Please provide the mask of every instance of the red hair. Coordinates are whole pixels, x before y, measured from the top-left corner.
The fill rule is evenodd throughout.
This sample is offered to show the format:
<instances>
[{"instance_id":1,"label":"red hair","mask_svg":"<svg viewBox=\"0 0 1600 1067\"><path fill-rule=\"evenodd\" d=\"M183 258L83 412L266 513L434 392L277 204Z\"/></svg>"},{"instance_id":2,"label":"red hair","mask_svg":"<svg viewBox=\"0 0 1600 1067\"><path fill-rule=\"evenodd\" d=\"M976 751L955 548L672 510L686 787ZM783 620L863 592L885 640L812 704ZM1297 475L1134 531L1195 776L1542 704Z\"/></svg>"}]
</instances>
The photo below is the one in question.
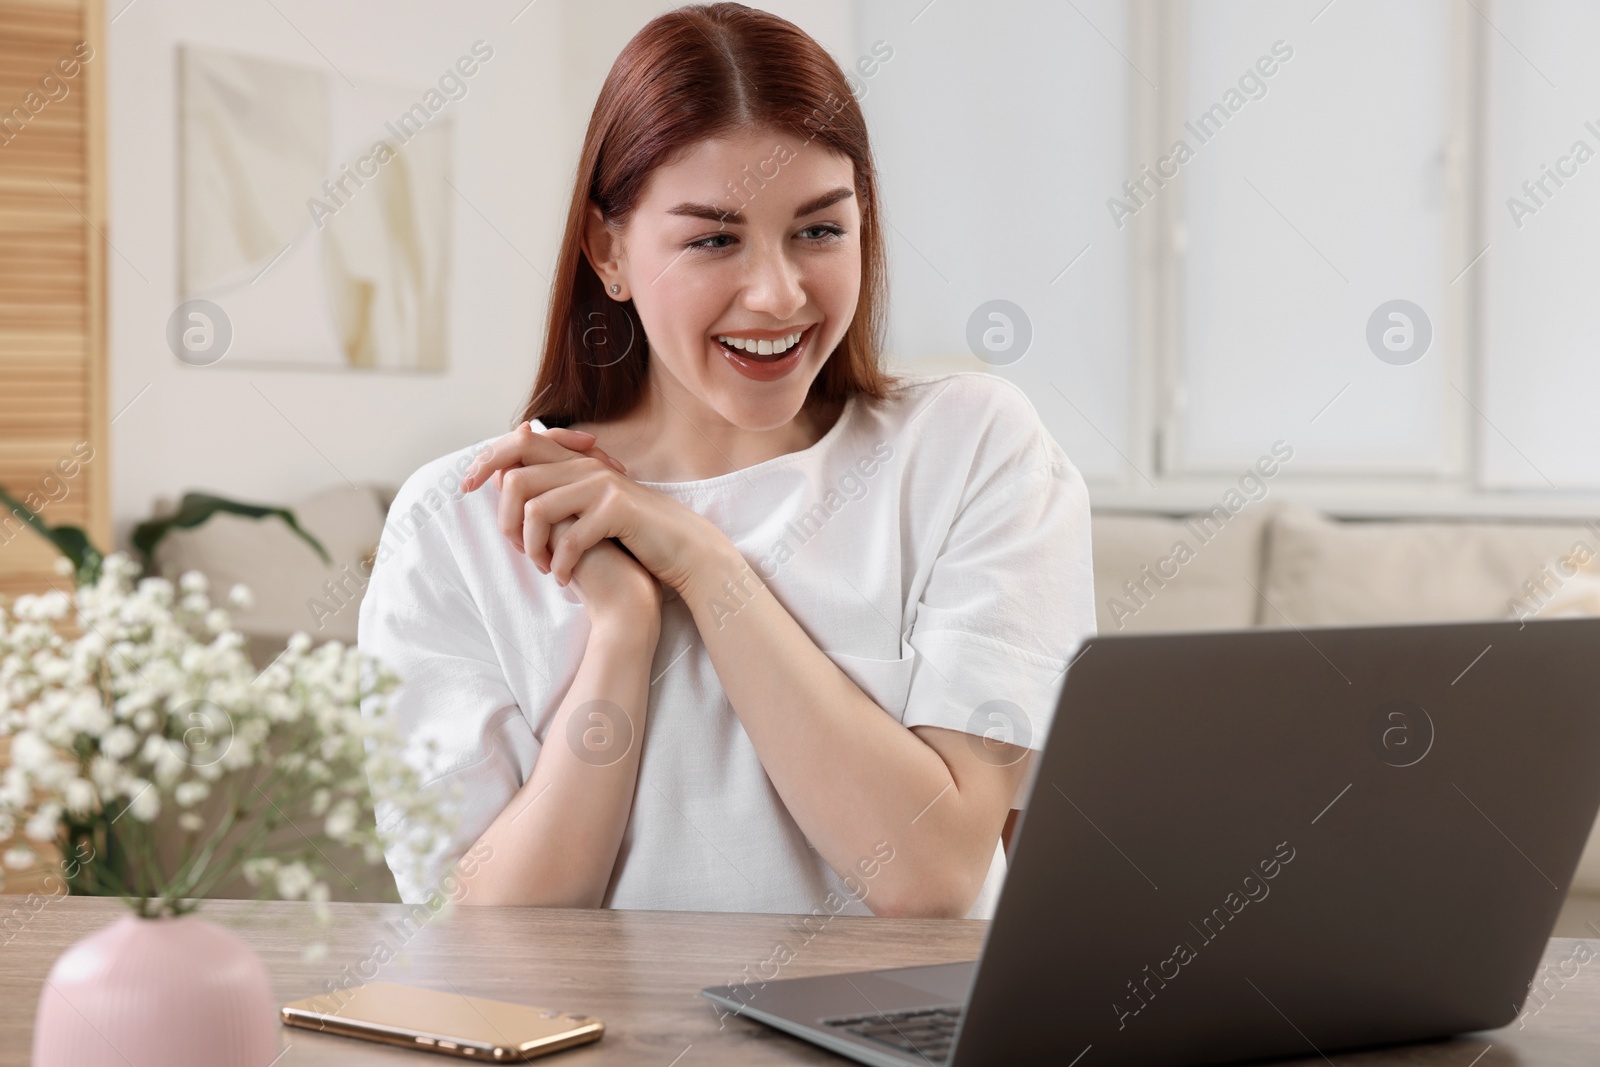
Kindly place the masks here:
<instances>
[{"instance_id":1,"label":"red hair","mask_svg":"<svg viewBox=\"0 0 1600 1067\"><path fill-rule=\"evenodd\" d=\"M591 201L614 230L627 224L652 173L700 141L755 130L787 132L851 159L860 214L861 281L855 317L812 384L807 400L833 401L858 393L881 399L895 382L880 366L886 318L887 260L873 163L864 117L841 68L815 40L786 19L735 2L684 6L653 19L621 50L601 89L587 128L554 279L543 354L532 393L516 422L538 419L548 427L618 417L633 409L646 386L649 351L634 304L609 297L580 245Z\"/></svg>"}]
</instances>

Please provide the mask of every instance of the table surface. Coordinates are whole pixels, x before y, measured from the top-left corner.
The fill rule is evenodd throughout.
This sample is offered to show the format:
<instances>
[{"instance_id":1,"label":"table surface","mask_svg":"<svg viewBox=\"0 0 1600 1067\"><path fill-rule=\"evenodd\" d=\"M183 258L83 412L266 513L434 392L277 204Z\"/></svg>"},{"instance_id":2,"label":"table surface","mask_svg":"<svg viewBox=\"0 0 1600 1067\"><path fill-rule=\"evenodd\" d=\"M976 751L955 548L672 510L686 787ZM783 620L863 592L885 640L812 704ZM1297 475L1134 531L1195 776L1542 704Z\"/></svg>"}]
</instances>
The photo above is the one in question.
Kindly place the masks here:
<instances>
[{"instance_id":1,"label":"table surface","mask_svg":"<svg viewBox=\"0 0 1600 1067\"><path fill-rule=\"evenodd\" d=\"M736 979L747 964L755 974L782 941L795 952L777 977L964 960L978 955L986 922L833 916L807 941L793 915L461 907L405 928L397 923L410 909L388 904L333 904L331 924L318 929L304 904L214 900L202 905L202 916L236 932L264 958L280 1002L321 993L344 973L597 1015L607 1024L602 1041L537 1061L559 1067L614 1063L693 1067L707 1064L844 1063L851 1062L751 1021L720 1015L697 991ZM1590 963L1564 982L1551 979L1543 1008L1502 1029L1445 1041L1292 1062L1429 1067L1590 1067L1600 1059L1600 968ZM8 923L0 950L0 1067L27 1064L39 991L53 961L76 941L125 913L119 900L56 897ZM285 1027L279 1067L322 1064L427 1066L460 1060ZM1576 940L1552 938L1543 963L1553 968L1571 957ZM327 947L321 960L305 961L301 947L315 938ZM25 898L0 896L5 911L12 914Z\"/></svg>"}]
</instances>

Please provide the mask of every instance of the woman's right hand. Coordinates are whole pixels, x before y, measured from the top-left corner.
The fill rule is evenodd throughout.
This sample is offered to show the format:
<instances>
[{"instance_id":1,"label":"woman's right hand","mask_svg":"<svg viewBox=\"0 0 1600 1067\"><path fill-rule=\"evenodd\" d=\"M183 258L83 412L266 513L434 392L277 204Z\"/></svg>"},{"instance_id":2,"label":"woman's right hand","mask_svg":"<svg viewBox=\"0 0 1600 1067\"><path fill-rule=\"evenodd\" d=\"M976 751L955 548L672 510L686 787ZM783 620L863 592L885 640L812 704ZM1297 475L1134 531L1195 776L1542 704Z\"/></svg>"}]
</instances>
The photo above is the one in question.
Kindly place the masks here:
<instances>
[{"instance_id":1,"label":"woman's right hand","mask_svg":"<svg viewBox=\"0 0 1600 1067\"><path fill-rule=\"evenodd\" d=\"M571 586L588 612L592 626L611 626L646 630L652 637L658 636L663 593L661 583L614 540L605 538L586 550L573 568ZM551 526L551 543L561 536L577 519L568 518Z\"/></svg>"}]
</instances>

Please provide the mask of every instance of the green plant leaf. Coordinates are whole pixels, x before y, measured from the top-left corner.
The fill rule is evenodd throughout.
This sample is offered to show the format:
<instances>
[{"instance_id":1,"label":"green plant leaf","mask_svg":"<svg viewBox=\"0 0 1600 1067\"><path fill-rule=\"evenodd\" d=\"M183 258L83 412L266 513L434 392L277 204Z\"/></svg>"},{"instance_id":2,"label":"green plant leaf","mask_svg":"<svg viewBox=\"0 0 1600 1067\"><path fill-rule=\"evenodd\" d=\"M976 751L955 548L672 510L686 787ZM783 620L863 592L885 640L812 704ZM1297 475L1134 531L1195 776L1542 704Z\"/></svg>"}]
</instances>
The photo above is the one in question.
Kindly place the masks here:
<instances>
[{"instance_id":1,"label":"green plant leaf","mask_svg":"<svg viewBox=\"0 0 1600 1067\"><path fill-rule=\"evenodd\" d=\"M77 584L92 584L99 577L103 556L80 527L68 525L54 526L47 523L24 504L11 495L4 487L0 487L0 503L57 548L73 564Z\"/></svg>"},{"instance_id":2,"label":"green plant leaf","mask_svg":"<svg viewBox=\"0 0 1600 1067\"><path fill-rule=\"evenodd\" d=\"M301 538L315 550L324 563L332 565L332 558L319 541L301 527L293 513L287 508L244 503L206 493L190 492L184 495L177 510L173 515L140 523L133 531L132 542L140 553L147 572L153 569L155 548L171 530L192 528L201 525L219 512L257 519L271 517L280 518Z\"/></svg>"}]
</instances>

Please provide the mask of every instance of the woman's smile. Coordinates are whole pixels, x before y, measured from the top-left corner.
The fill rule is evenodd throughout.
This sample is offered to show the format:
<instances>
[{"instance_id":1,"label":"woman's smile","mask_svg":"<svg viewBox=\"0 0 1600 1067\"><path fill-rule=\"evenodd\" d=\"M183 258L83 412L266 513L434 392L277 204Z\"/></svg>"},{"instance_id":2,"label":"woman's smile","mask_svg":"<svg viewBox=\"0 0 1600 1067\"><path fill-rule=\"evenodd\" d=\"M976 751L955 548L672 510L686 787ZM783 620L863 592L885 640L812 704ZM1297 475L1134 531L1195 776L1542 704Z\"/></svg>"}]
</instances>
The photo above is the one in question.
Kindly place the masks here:
<instances>
[{"instance_id":1,"label":"woman's smile","mask_svg":"<svg viewBox=\"0 0 1600 1067\"><path fill-rule=\"evenodd\" d=\"M774 381L791 373L808 353L818 324L814 323L798 331L743 331L735 333L713 335L711 344L737 372L748 378L759 381ZM774 350L786 344L782 352Z\"/></svg>"}]
</instances>

